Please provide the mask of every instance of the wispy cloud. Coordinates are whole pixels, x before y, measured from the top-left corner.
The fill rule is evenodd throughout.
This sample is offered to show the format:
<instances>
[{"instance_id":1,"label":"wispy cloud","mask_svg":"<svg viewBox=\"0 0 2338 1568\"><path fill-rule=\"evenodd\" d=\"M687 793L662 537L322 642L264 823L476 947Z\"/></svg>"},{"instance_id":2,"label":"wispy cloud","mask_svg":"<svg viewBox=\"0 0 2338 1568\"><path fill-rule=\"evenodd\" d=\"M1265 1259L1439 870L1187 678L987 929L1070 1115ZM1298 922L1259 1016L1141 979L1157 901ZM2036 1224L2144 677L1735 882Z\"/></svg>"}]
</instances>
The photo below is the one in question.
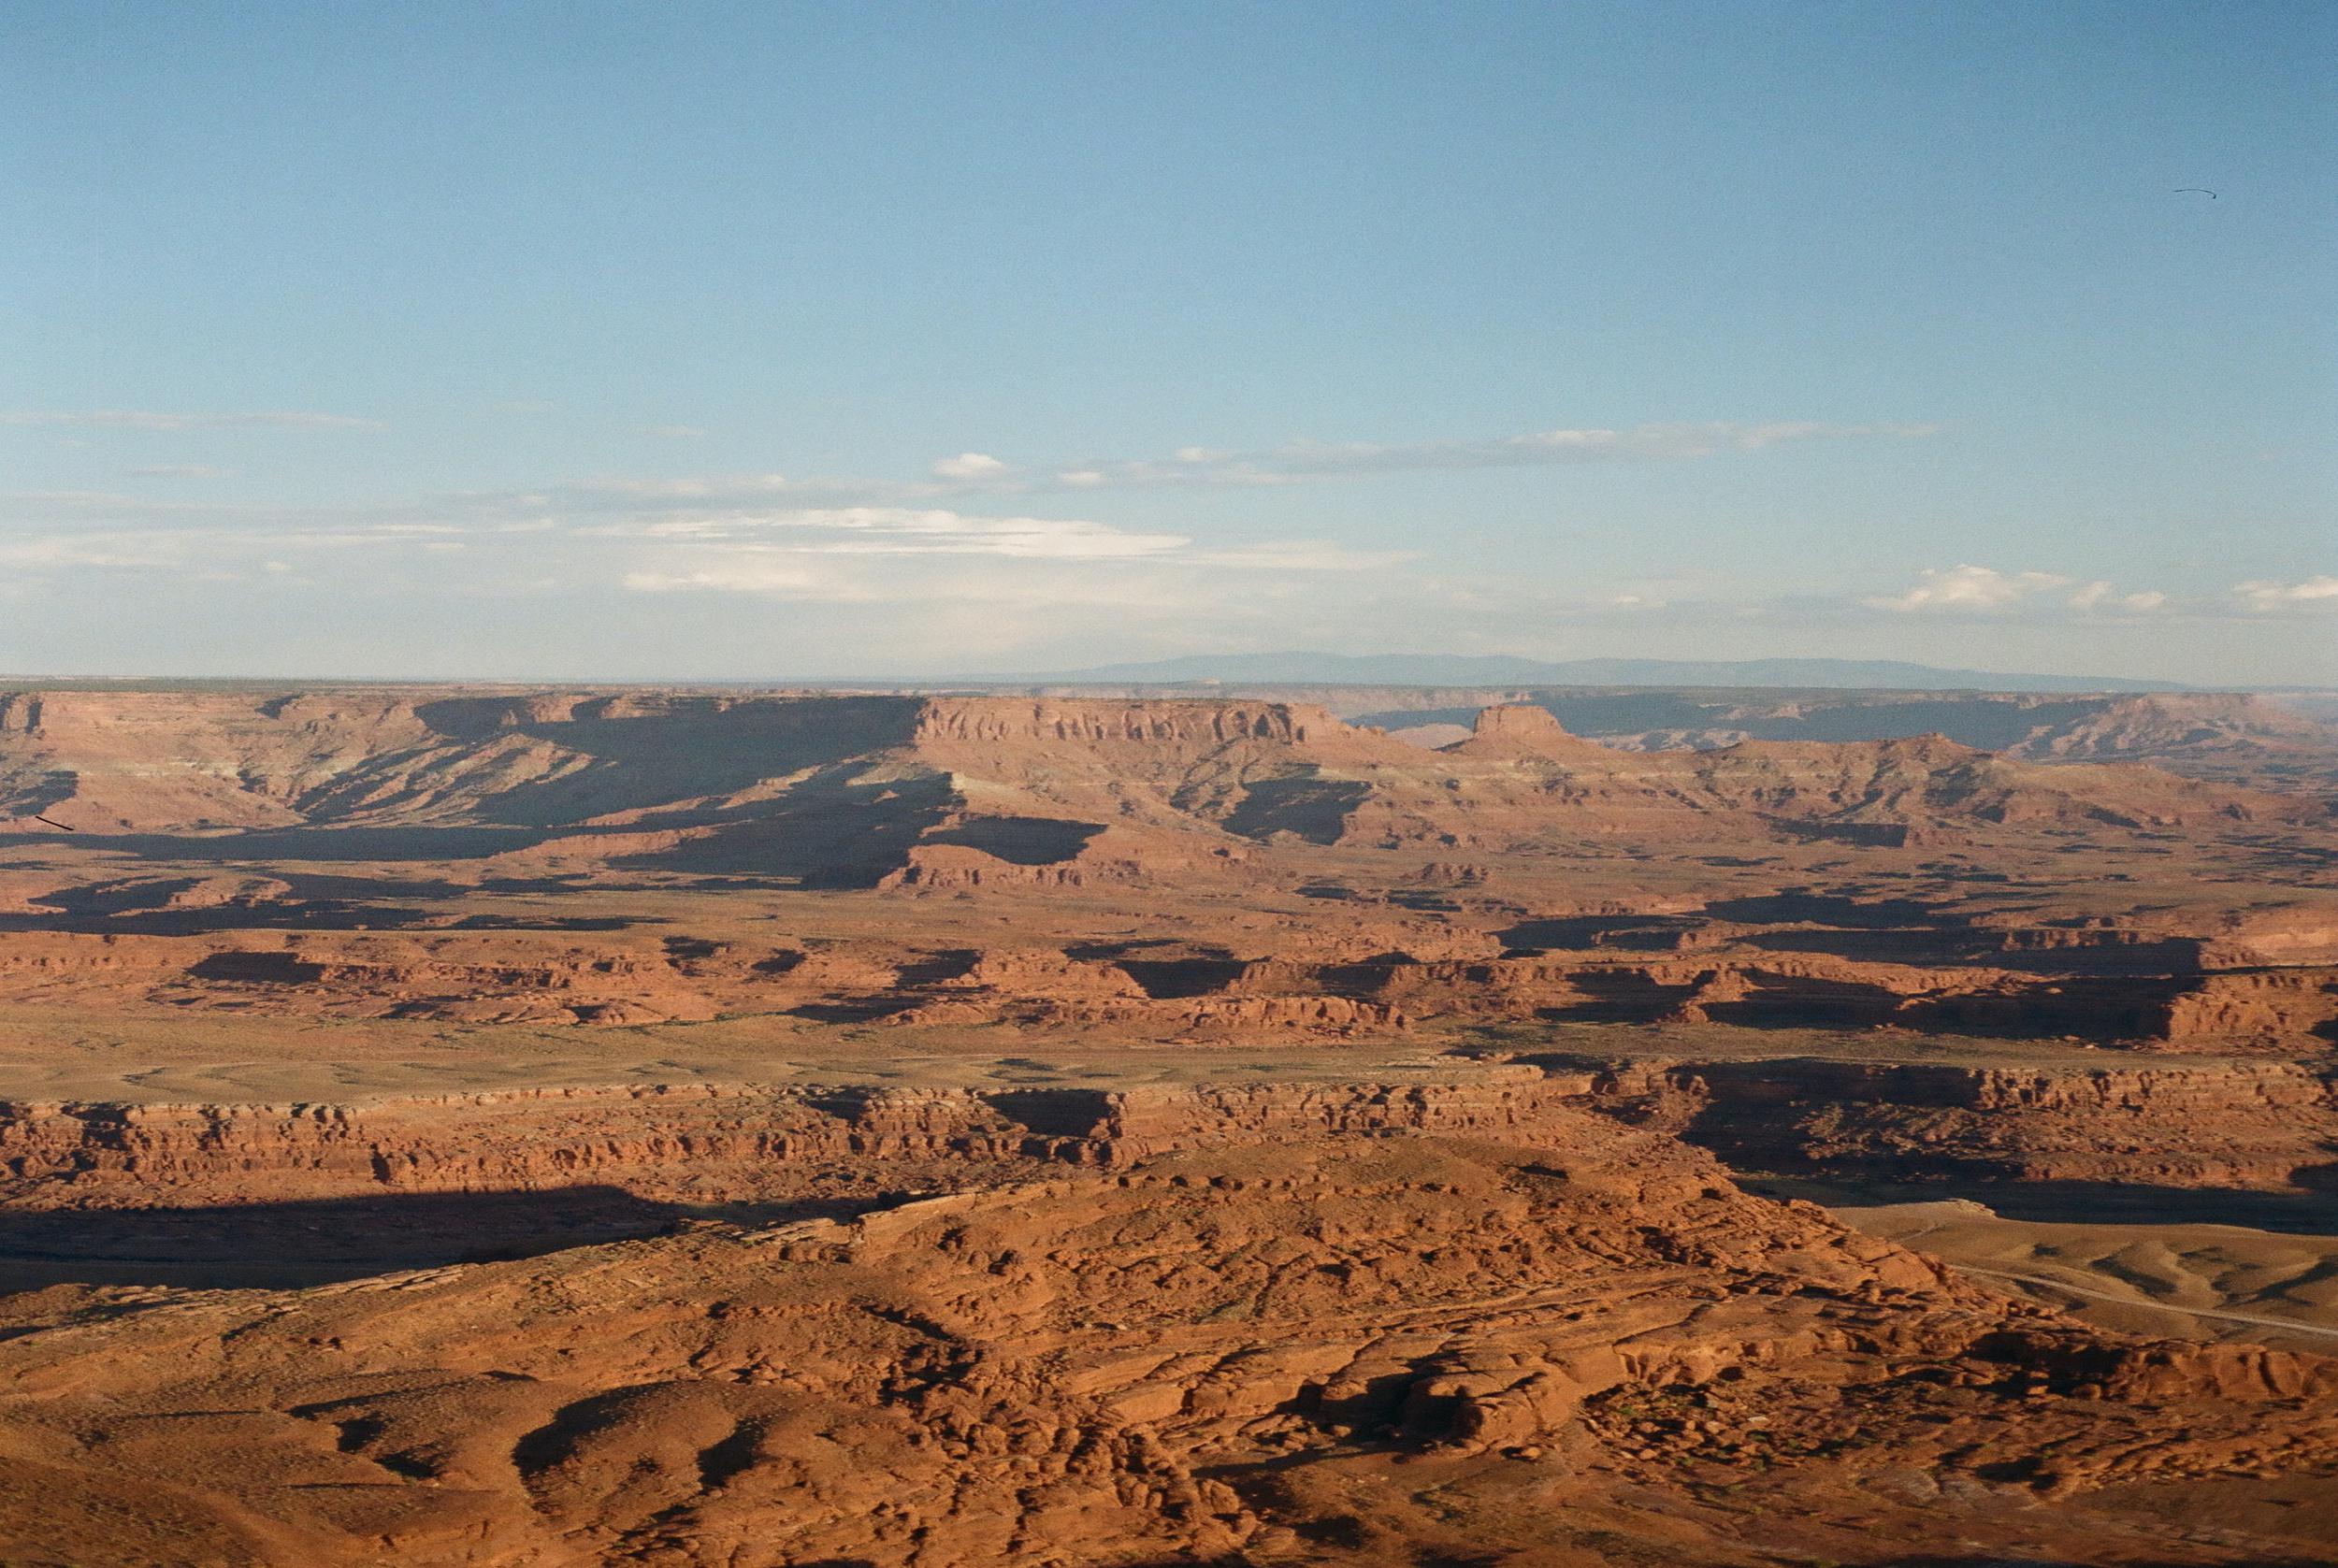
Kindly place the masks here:
<instances>
[{"instance_id":1,"label":"wispy cloud","mask_svg":"<svg viewBox=\"0 0 2338 1568\"><path fill-rule=\"evenodd\" d=\"M1398 568L1420 558L1416 551L1361 551L1327 539L1292 539L1191 552L1190 558L1199 565L1271 572L1366 572Z\"/></svg>"},{"instance_id":2,"label":"wispy cloud","mask_svg":"<svg viewBox=\"0 0 2338 1568\"><path fill-rule=\"evenodd\" d=\"M2108 581L2098 580L2085 583L2070 595L2066 601L2070 608L2082 611L2113 610L2142 613L2159 610L2169 605L2170 597L2163 592L2152 590L2120 594Z\"/></svg>"},{"instance_id":3,"label":"wispy cloud","mask_svg":"<svg viewBox=\"0 0 2338 1568\"><path fill-rule=\"evenodd\" d=\"M702 546L746 543L761 550L787 549L809 553L871 554L986 554L1029 559L1117 559L1158 555L1184 549L1191 540L1181 535L1126 530L1089 520L977 516L943 509L861 507L767 511L759 514L723 513L699 517L667 517L588 525L578 532L588 537L626 537Z\"/></svg>"},{"instance_id":4,"label":"wispy cloud","mask_svg":"<svg viewBox=\"0 0 2338 1568\"><path fill-rule=\"evenodd\" d=\"M976 452L967 452L935 461L931 470L935 477L945 480L983 480L1003 477L1011 471L1008 465L997 457Z\"/></svg>"},{"instance_id":5,"label":"wispy cloud","mask_svg":"<svg viewBox=\"0 0 2338 1568\"><path fill-rule=\"evenodd\" d=\"M446 525L345 522L328 526L303 520L270 525L254 521L234 524L101 525L41 529L0 526L0 568L37 578L76 571L180 573L215 581L232 579L253 570L282 571L284 557L303 557L316 563L354 554L372 553L362 573L375 572L384 559L450 554L469 549L460 528Z\"/></svg>"},{"instance_id":6,"label":"wispy cloud","mask_svg":"<svg viewBox=\"0 0 2338 1568\"><path fill-rule=\"evenodd\" d=\"M1914 439L1934 434L1938 426L1913 424L1838 424L1813 422L1725 423L1652 424L1624 428L1561 428L1490 439L1384 444L1300 442L1248 453L1227 453L1189 445L1162 459L1083 462L1056 468L1055 482L1078 489L1107 485L1264 485L1385 473L1616 462L1692 460L1802 441L1834 439Z\"/></svg>"},{"instance_id":7,"label":"wispy cloud","mask_svg":"<svg viewBox=\"0 0 2338 1568\"><path fill-rule=\"evenodd\" d=\"M229 428L246 428L379 430L386 427L379 421L343 414L305 410L274 410L185 412L130 410L0 410L0 424L123 429L164 432Z\"/></svg>"},{"instance_id":8,"label":"wispy cloud","mask_svg":"<svg viewBox=\"0 0 2338 1568\"><path fill-rule=\"evenodd\" d=\"M708 433L701 427L678 424L654 424L641 427L641 433L656 437L685 439L703 437Z\"/></svg>"},{"instance_id":9,"label":"wispy cloud","mask_svg":"<svg viewBox=\"0 0 2338 1568\"><path fill-rule=\"evenodd\" d=\"M0 567L22 572L51 572L64 569L131 570L180 569L188 564L190 540L176 534L148 535L104 534L81 538L52 536L0 539Z\"/></svg>"},{"instance_id":10,"label":"wispy cloud","mask_svg":"<svg viewBox=\"0 0 2338 1568\"><path fill-rule=\"evenodd\" d=\"M657 508L699 511L778 506L811 509L933 504L979 497L1089 493L1105 489L1162 487L1233 488L1299 484L1400 472L1642 461L1689 461L1796 442L1834 439L1917 439L1936 428L1921 424L1828 424L1802 421L1757 424L1649 424L1621 429L1560 429L1479 440L1378 444L1298 443L1248 453L1186 446L1161 459L1090 461L1022 469L990 454L969 450L933 462L925 478L908 480L788 475L774 471L675 476L601 476L570 481L529 493L462 497L465 506L517 515L599 511L630 512Z\"/></svg>"},{"instance_id":11,"label":"wispy cloud","mask_svg":"<svg viewBox=\"0 0 2338 1568\"><path fill-rule=\"evenodd\" d=\"M577 539L625 545L635 557L618 580L627 590L648 593L700 592L845 604L908 603L974 602L1042 611L1162 614L1174 606L1191 611L1217 599L1221 610L1286 598L1292 579L1325 574L1373 577L1412 562L1410 551L1360 551L1325 540L1278 540L1234 546L1204 546L1184 535L1121 528L1091 520L973 515L951 510L864 507L691 517L655 516L581 527Z\"/></svg>"},{"instance_id":12,"label":"wispy cloud","mask_svg":"<svg viewBox=\"0 0 2338 1568\"><path fill-rule=\"evenodd\" d=\"M1961 564L1951 568L1924 568L1914 584L1901 594L1866 598L1868 607L1899 612L1998 612L2047 606L2082 611L2118 611L2144 613L2163 609L2169 602L2168 595L2158 591L2120 592L2106 579L2082 583L2066 575L2032 570L2009 572L1984 566Z\"/></svg>"},{"instance_id":13,"label":"wispy cloud","mask_svg":"<svg viewBox=\"0 0 2338 1568\"><path fill-rule=\"evenodd\" d=\"M640 569L627 572L619 581L628 591L645 593L709 591L778 597L815 597L833 601L845 596L842 585L801 561L754 553L731 552L715 560L677 569Z\"/></svg>"},{"instance_id":14,"label":"wispy cloud","mask_svg":"<svg viewBox=\"0 0 2338 1568\"><path fill-rule=\"evenodd\" d=\"M1189 445L1162 459L1095 461L1025 470L986 453L966 452L933 462L926 479L903 480L790 475L775 471L673 476L607 475L570 481L536 491L456 498L469 511L516 517L594 511L633 513L662 509L697 514L730 510L914 507L980 497L1091 493L1104 489L1154 487L1234 488L1298 484L1399 472L1638 461L1685 461L1824 439L1913 439L1931 433L1933 426L1911 424L1839 425L1801 422L1650 425L1622 429L1553 430L1477 441L1440 441L1391 445L1303 443L1241 454Z\"/></svg>"},{"instance_id":15,"label":"wispy cloud","mask_svg":"<svg viewBox=\"0 0 2338 1568\"><path fill-rule=\"evenodd\" d=\"M802 604L916 606L918 617L953 603L1001 606L1030 618L1233 616L1269 603L1292 604L1298 579L1337 576L1368 584L1398 584L1411 552L1359 550L1321 539L1205 544L1183 533L1126 527L1085 518L977 513L942 507L691 508L672 485L643 486L638 511L518 518L456 514L458 521L381 512L298 513L145 502L117 496L0 496L0 568L34 580L75 573L178 573L210 581L239 580L310 592L388 590L399 583L471 594L556 592L757 597ZM7 519L10 511L48 514L49 523ZM437 557L459 555L464 564L457 578Z\"/></svg>"},{"instance_id":16,"label":"wispy cloud","mask_svg":"<svg viewBox=\"0 0 2338 1568\"><path fill-rule=\"evenodd\" d=\"M143 466L127 470L132 477L148 478L206 479L225 479L235 477L236 469L206 464L180 464Z\"/></svg>"},{"instance_id":17,"label":"wispy cloud","mask_svg":"<svg viewBox=\"0 0 2338 1568\"><path fill-rule=\"evenodd\" d=\"M1927 568L1920 572L1918 583L1902 594L1867 600L1874 608L1902 611L1987 611L2002 609L2069 583L2068 577L2035 571L2010 573L1974 565L1961 565L1949 568Z\"/></svg>"},{"instance_id":18,"label":"wispy cloud","mask_svg":"<svg viewBox=\"0 0 2338 1568\"><path fill-rule=\"evenodd\" d=\"M797 607L851 612L853 625L873 638L900 637L915 626L931 641L928 656L954 657L957 647L1001 647L1066 633L1191 635L1199 628L1249 627L1260 633L1307 626L1327 633L1345 617L1370 617L1402 590L1399 581L1368 571L1336 572L1325 580L1304 568L1265 568L1232 574L1197 554L1169 554L1130 560L1059 557L1036 561L987 556L912 555L881 563L861 556L811 554L754 544L695 550L665 562L627 571L619 585L637 595L698 595L719 599L764 599Z\"/></svg>"},{"instance_id":19,"label":"wispy cloud","mask_svg":"<svg viewBox=\"0 0 2338 1568\"><path fill-rule=\"evenodd\" d=\"M2248 609L2259 613L2302 610L2338 611L2338 575L2320 574L2293 583L2262 580L2241 583L2232 590L2233 596Z\"/></svg>"}]
</instances>

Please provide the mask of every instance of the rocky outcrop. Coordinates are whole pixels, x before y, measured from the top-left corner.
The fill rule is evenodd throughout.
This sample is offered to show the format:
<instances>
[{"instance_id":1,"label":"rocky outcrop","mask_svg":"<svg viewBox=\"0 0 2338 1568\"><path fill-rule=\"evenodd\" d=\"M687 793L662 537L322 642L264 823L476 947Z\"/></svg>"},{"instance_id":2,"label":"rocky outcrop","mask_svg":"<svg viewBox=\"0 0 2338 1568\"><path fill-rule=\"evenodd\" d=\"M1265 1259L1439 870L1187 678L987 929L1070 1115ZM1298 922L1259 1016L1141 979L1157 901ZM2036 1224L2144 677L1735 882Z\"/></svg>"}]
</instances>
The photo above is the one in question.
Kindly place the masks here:
<instances>
[{"instance_id":1,"label":"rocky outcrop","mask_svg":"<svg viewBox=\"0 0 2338 1568\"><path fill-rule=\"evenodd\" d=\"M1444 749L1447 755L1494 758L1572 755L1595 760L1600 748L1567 732L1547 708L1529 703L1489 705L1476 715L1468 740Z\"/></svg>"},{"instance_id":2,"label":"rocky outcrop","mask_svg":"<svg viewBox=\"0 0 2338 1568\"><path fill-rule=\"evenodd\" d=\"M1465 1084L984 1091L855 1086L787 1091L742 1086L659 1085L397 1099L362 1106L24 1103L0 1106L0 1163L8 1201L20 1207L224 1203L341 1197L371 1191L453 1192L531 1189L586 1183L618 1187L644 1198L735 1201L794 1196L840 1162L899 1171L889 1181L973 1179L947 1170L1017 1161L1108 1167L1172 1150L1263 1144L1290 1134L1399 1131L1523 1137L1576 1115L1569 1100L1589 1088L1588 1075L1551 1075L1523 1066L1494 1069Z\"/></svg>"},{"instance_id":3,"label":"rocky outcrop","mask_svg":"<svg viewBox=\"0 0 2338 1568\"><path fill-rule=\"evenodd\" d=\"M1102 1153L1031 1133L969 1092L906 1089L782 1092L733 1086L652 1086L434 1097L349 1106L18 1104L0 1109L0 1162L18 1203L249 1203L376 1191L491 1191L595 1183L662 1199L689 1190L709 1198L743 1199L793 1191L800 1184L789 1162L1102 1158Z\"/></svg>"}]
</instances>

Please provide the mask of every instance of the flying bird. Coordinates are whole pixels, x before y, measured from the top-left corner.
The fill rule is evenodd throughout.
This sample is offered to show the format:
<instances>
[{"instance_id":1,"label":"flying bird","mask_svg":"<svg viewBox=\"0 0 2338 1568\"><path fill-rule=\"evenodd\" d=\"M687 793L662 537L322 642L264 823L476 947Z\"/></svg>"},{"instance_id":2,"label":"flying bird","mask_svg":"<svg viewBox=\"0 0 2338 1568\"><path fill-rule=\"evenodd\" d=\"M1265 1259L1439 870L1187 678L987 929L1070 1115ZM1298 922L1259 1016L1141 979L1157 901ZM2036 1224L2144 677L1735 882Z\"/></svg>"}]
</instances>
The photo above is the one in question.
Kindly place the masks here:
<instances>
[{"instance_id":1,"label":"flying bird","mask_svg":"<svg viewBox=\"0 0 2338 1568\"><path fill-rule=\"evenodd\" d=\"M2210 195L2212 199L2218 199L2218 192L2202 188L2178 188L2173 194L2202 194Z\"/></svg>"}]
</instances>

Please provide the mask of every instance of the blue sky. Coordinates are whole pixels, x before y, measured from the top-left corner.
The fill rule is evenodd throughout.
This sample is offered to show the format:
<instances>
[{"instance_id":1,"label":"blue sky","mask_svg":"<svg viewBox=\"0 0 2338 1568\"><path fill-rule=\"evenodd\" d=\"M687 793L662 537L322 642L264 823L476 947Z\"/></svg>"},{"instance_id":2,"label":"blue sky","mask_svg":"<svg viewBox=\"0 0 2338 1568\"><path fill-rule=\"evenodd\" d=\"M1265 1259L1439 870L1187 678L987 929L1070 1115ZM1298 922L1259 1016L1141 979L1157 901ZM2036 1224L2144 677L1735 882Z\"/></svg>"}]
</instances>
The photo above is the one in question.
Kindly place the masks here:
<instances>
[{"instance_id":1,"label":"blue sky","mask_svg":"<svg viewBox=\"0 0 2338 1568\"><path fill-rule=\"evenodd\" d=\"M1127 6L20 5L0 10L0 669L27 672L788 678L1034 669L1181 653L1291 648L1704 657L1840 655L2218 683L2338 683L2338 270L2337 10L2324 5L1852 5Z\"/></svg>"}]
</instances>

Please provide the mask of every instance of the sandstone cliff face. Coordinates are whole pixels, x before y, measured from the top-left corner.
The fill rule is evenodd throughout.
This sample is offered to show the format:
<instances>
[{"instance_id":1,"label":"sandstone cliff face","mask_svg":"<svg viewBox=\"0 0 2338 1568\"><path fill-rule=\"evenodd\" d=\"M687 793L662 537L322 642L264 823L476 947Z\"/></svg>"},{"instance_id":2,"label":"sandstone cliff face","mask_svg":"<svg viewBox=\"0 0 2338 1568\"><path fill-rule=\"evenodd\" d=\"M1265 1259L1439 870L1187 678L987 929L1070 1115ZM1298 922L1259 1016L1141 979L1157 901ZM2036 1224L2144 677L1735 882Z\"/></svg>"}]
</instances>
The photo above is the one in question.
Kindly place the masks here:
<instances>
[{"instance_id":1,"label":"sandstone cliff face","mask_svg":"<svg viewBox=\"0 0 2338 1568\"><path fill-rule=\"evenodd\" d=\"M693 1190L712 1198L761 1196L763 1169L794 1160L935 1158L978 1160L1053 1153L1053 1140L1034 1137L969 1093L910 1090L780 1093L746 1088L663 1086L599 1090L550 1090L402 1100L369 1107L17 1104L0 1114L0 1159L22 1201L134 1205L162 1201L181 1204L319 1198L375 1190L475 1191L603 1182L658 1198ZM786 1190L785 1173L768 1186Z\"/></svg>"},{"instance_id":2,"label":"sandstone cliff face","mask_svg":"<svg viewBox=\"0 0 2338 1568\"><path fill-rule=\"evenodd\" d=\"M820 1090L679 1085L401 1099L357 1106L18 1104L0 1107L0 1204L21 1216L54 1209L173 1207L355 1198L373 1194L530 1191L592 1184L650 1201L700 1204L794 1201L847 1170L883 1187L962 1187L1016 1168L1118 1168L1173 1151L1269 1146L1288 1139L1415 1134L1542 1143L1586 1110L1688 1137L1743 1169L1859 1177L2297 1191L2338 1180L2338 1086L2329 1073L2290 1064L2042 1072L1785 1059L1609 1069L1497 1068L1470 1082L981 1091L849 1086Z\"/></svg>"},{"instance_id":3,"label":"sandstone cliff face","mask_svg":"<svg viewBox=\"0 0 2338 1568\"><path fill-rule=\"evenodd\" d=\"M1260 1144L1292 1133L1399 1131L1512 1136L1578 1115L1568 1103L1591 1080L1520 1067L1494 1071L1490 1084L1395 1086L1364 1084L1306 1087L977 1090L860 1087L799 1091L698 1085L531 1091L396 1100L367 1106L20 1104L0 1106L0 1157L7 1201L21 1207L222 1203L339 1197L375 1191L486 1191L593 1183L620 1187L643 1198L743 1201L791 1195L841 1162L877 1170L899 1163L908 1178L968 1180L1007 1161L1111 1167L1169 1150Z\"/></svg>"}]
</instances>

